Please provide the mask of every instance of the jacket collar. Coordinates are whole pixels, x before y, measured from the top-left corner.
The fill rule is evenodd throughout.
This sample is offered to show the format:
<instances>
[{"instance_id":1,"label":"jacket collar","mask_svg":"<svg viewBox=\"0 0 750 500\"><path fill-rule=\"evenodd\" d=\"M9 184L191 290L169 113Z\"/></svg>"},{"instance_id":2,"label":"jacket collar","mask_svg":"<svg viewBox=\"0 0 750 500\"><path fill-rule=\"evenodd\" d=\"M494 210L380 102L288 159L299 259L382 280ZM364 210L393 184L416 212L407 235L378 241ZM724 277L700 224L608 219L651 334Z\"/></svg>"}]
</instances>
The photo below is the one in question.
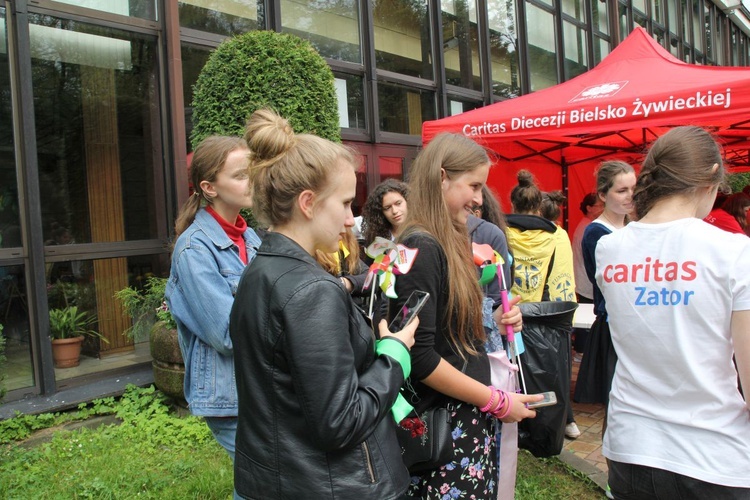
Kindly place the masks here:
<instances>
[{"instance_id":1,"label":"jacket collar","mask_svg":"<svg viewBox=\"0 0 750 500\"><path fill-rule=\"evenodd\" d=\"M206 210L202 208L196 214L194 221L211 241L216 247L223 249L229 248L234 244L221 226ZM246 246L257 248L260 244L260 239L249 227L242 235L245 240Z\"/></svg>"},{"instance_id":2,"label":"jacket collar","mask_svg":"<svg viewBox=\"0 0 750 500\"><path fill-rule=\"evenodd\" d=\"M315 259L297 243L293 240L279 233L268 231L258 251L258 255L277 256L283 256L288 257L320 267Z\"/></svg>"},{"instance_id":3,"label":"jacket collar","mask_svg":"<svg viewBox=\"0 0 750 500\"><path fill-rule=\"evenodd\" d=\"M556 232L557 226L552 222L539 216L527 214L507 214L506 219L509 226L523 231L528 230L541 230L552 233Z\"/></svg>"}]
</instances>

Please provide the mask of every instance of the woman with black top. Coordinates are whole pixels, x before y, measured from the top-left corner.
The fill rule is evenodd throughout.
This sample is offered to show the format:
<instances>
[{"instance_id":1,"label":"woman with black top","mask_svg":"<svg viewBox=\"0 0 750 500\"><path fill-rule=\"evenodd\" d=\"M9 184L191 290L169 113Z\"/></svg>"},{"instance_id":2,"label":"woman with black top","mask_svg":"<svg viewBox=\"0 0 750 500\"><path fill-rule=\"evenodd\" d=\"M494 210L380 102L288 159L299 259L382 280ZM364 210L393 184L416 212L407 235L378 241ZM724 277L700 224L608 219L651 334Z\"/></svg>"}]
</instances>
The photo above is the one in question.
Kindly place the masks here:
<instances>
[{"instance_id":1,"label":"woman with black top","mask_svg":"<svg viewBox=\"0 0 750 500\"><path fill-rule=\"evenodd\" d=\"M479 286L466 225L473 206L482 204L481 190L487 180L490 164L486 151L472 140L456 134L441 134L431 141L414 161L410 175L409 218L398 241L419 251L409 272L398 277L395 288L399 298L390 301L390 317L395 314L412 291L422 290L430 293L430 298L419 315L420 322L412 351L411 393L406 395L419 414L429 408L445 404L453 409L454 457L449 463L412 478L409 494L417 498L441 498L450 491L453 498L490 498L495 494L496 460L494 437L495 417L509 423L535 416L535 412L526 408L525 403L542 399L537 395L508 394L490 387L490 367L484 347L485 333L482 324L482 292ZM521 313L514 305L505 315L500 308L494 315L498 323L513 325L515 332L521 329Z\"/></svg>"}]
</instances>

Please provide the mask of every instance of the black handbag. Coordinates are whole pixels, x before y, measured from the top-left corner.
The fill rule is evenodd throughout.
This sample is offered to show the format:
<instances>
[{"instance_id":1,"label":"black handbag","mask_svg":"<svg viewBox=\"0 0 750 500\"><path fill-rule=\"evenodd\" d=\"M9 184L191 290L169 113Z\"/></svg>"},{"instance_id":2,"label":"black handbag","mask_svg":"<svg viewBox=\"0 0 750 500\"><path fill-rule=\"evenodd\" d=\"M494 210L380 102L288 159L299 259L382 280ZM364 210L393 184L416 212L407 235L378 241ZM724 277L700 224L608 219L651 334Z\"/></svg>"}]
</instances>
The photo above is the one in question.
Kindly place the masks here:
<instances>
[{"instance_id":1,"label":"black handbag","mask_svg":"<svg viewBox=\"0 0 750 500\"><path fill-rule=\"evenodd\" d=\"M397 425L397 437L402 450L402 459L410 473L416 474L435 469L450 462L454 453L452 430L452 421L453 403L448 403L444 406L439 406L427 409L417 417L408 417ZM465 359L461 372L464 374L469 360Z\"/></svg>"},{"instance_id":2,"label":"black handbag","mask_svg":"<svg viewBox=\"0 0 750 500\"><path fill-rule=\"evenodd\" d=\"M404 419L397 427L397 437L402 450L402 458L410 473L414 474L437 468L450 462L453 455L453 439L451 433L451 409L444 407L434 407L427 410L418 417L424 427L416 429L410 424L416 421L416 417Z\"/></svg>"}]
</instances>

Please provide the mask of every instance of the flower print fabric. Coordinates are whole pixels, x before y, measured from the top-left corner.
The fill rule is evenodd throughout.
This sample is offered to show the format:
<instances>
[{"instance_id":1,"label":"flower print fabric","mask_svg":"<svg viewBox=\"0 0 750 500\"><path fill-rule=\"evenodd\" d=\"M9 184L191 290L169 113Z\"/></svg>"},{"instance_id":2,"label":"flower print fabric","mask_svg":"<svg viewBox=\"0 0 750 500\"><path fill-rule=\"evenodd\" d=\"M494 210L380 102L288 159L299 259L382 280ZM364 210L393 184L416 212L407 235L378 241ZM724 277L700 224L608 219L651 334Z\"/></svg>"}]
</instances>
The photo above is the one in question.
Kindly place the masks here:
<instances>
[{"instance_id":1,"label":"flower print fabric","mask_svg":"<svg viewBox=\"0 0 750 500\"><path fill-rule=\"evenodd\" d=\"M466 403L457 403L452 414L454 449L454 457L452 461L421 476L413 476L408 495L415 498L444 500L459 499L473 499L493 498L495 494L496 463L495 458L495 419L480 412L477 407Z\"/></svg>"}]
</instances>

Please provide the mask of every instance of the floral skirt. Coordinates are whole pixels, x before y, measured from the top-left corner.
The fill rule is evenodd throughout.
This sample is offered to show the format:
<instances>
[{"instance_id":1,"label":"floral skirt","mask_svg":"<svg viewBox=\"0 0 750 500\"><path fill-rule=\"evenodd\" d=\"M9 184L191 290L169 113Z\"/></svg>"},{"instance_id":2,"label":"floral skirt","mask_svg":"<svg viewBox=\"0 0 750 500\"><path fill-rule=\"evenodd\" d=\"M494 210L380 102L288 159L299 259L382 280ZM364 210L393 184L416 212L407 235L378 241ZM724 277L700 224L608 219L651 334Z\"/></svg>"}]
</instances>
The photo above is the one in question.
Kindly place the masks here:
<instances>
[{"instance_id":1,"label":"floral skirt","mask_svg":"<svg viewBox=\"0 0 750 500\"><path fill-rule=\"evenodd\" d=\"M456 499L486 499L495 497L497 470L497 457L495 439L495 419L479 411L477 407L467 403L457 403L452 414L454 456L452 461L436 469L426 472L419 476L412 476L408 494L408 498L437 499L443 500Z\"/></svg>"}]
</instances>

